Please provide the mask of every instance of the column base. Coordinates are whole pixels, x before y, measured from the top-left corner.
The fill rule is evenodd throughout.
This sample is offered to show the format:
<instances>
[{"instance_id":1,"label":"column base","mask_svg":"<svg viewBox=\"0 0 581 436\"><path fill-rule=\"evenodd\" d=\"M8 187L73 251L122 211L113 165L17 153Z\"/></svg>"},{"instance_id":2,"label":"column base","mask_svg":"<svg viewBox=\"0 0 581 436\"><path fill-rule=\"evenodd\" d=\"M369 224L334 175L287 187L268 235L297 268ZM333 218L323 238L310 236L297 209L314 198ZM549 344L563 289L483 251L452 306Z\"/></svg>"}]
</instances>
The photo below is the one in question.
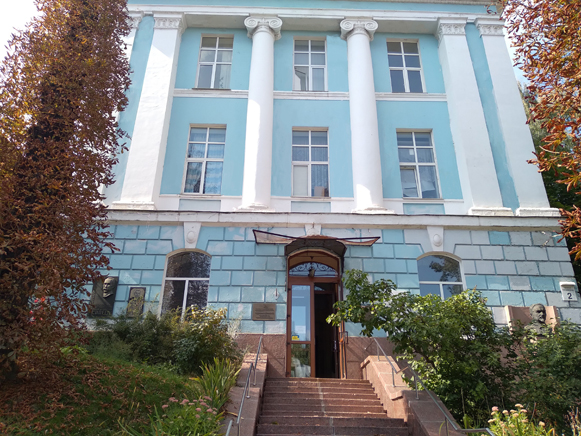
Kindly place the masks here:
<instances>
[{"instance_id":1,"label":"column base","mask_svg":"<svg viewBox=\"0 0 581 436\"><path fill-rule=\"evenodd\" d=\"M514 216L512 209L503 207L471 207L468 212L469 215L484 216Z\"/></svg>"},{"instance_id":2,"label":"column base","mask_svg":"<svg viewBox=\"0 0 581 436\"><path fill-rule=\"evenodd\" d=\"M112 203L112 209L136 210L156 210L155 202L128 202L116 201Z\"/></svg>"},{"instance_id":3,"label":"column base","mask_svg":"<svg viewBox=\"0 0 581 436\"><path fill-rule=\"evenodd\" d=\"M516 215L519 216L543 217L561 217L561 214L558 208L518 208L516 211Z\"/></svg>"},{"instance_id":4,"label":"column base","mask_svg":"<svg viewBox=\"0 0 581 436\"><path fill-rule=\"evenodd\" d=\"M363 214L395 214L395 211L387 209L383 207L379 206L370 206L370 207L358 209L354 209L353 208L352 213Z\"/></svg>"},{"instance_id":5,"label":"column base","mask_svg":"<svg viewBox=\"0 0 581 436\"><path fill-rule=\"evenodd\" d=\"M266 205L265 205L258 203L253 203L249 205L243 205L239 206L236 210L238 212L275 212L275 210Z\"/></svg>"}]
</instances>

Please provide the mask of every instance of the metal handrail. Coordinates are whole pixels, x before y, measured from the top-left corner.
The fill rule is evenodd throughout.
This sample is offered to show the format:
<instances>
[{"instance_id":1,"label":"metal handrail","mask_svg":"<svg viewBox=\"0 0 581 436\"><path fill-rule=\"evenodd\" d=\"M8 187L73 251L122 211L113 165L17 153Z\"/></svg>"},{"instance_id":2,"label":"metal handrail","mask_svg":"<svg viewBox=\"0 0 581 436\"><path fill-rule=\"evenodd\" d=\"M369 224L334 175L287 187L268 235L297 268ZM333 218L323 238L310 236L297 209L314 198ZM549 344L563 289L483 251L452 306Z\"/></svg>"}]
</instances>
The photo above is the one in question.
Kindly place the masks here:
<instances>
[{"instance_id":1,"label":"metal handrail","mask_svg":"<svg viewBox=\"0 0 581 436\"><path fill-rule=\"evenodd\" d=\"M446 435L449 435L449 429L448 424L452 425L454 430L461 433L477 433L486 432L490 436L496 436L489 428L463 429L457 426L454 420L450 419L444 410L440 405L432 393L427 389L425 384L421 377L411 367L407 367L412 373L414 377L416 394L416 399L419 399L418 386L418 381L422 384L423 388L442 413L444 417L446 426ZM383 354L392 367L392 376L394 380L395 367L394 366L389 359L387 355L377 340L377 338L373 338L378 348ZM394 388L395 386L395 380L394 383Z\"/></svg>"}]
</instances>

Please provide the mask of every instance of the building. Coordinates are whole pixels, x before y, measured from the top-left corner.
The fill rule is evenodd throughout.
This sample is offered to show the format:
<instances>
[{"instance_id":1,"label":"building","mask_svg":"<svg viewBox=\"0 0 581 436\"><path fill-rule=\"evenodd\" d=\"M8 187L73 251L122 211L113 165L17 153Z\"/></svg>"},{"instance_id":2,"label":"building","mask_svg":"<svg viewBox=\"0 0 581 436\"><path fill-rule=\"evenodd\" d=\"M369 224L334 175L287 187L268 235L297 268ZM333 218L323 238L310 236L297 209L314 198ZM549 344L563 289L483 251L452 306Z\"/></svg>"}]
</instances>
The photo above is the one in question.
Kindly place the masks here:
<instances>
[{"instance_id":1,"label":"building","mask_svg":"<svg viewBox=\"0 0 581 436\"><path fill-rule=\"evenodd\" d=\"M114 312L125 310L132 287L144 288L147 309L160 311L197 304L227 308L230 319L240 321L240 341L254 344L262 333L271 364L270 375L357 376L359 363L370 349L354 324L337 331L322 322L341 293L341 273L353 267L368 272L373 279L388 278L410 293L436 293L444 298L467 287L481 289L499 325L506 322L504 306L557 305L561 316L581 323L581 310L575 289L572 268L565 244L556 235L558 211L549 207L540 174L526 161L532 157L533 146L498 16L487 13L488 0L310 0L261 0L204 2L200 0L129 0L134 27L127 41L133 76L128 108L120 116L121 127L130 134L129 151L120 156L116 184L105 189L114 244L121 250L110 256L113 276L119 277ZM433 267L444 264L451 273L443 278Z\"/></svg>"}]
</instances>

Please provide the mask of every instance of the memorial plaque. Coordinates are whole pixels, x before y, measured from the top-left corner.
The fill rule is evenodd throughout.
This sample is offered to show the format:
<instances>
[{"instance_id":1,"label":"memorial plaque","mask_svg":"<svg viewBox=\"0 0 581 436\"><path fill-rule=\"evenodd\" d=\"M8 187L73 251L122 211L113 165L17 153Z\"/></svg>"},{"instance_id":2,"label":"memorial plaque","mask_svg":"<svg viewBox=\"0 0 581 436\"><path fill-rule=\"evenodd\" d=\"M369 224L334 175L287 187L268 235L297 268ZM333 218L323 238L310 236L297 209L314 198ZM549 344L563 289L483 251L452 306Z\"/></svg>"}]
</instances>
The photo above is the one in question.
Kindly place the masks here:
<instances>
[{"instance_id":1,"label":"memorial plaque","mask_svg":"<svg viewBox=\"0 0 581 436\"><path fill-rule=\"evenodd\" d=\"M144 304L146 289L145 287L131 287L130 290L128 303L126 311L126 315L129 317L139 317L142 313Z\"/></svg>"},{"instance_id":2,"label":"memorial plaque","mask_svg":"<svg viewBox=\"0 0 581 436\"><path fill-rule=\"evenodd\" d=\"M106 316L112 316L116 292L117 291L118 277L107 277L104 281L100 280L94 282L90 302L92 308L89 315L95 317Z\"/></svg>"},{"instance_id":3,"label":"memorial plaque","mask_svg":"<svg viewBox=\"0 0 581 436\"><path fill-rule=\"evenodd\" d=\"M272 321L276 320L276 303L252 303L252 320L261 321Z\"/></svg>"}]
</instances>

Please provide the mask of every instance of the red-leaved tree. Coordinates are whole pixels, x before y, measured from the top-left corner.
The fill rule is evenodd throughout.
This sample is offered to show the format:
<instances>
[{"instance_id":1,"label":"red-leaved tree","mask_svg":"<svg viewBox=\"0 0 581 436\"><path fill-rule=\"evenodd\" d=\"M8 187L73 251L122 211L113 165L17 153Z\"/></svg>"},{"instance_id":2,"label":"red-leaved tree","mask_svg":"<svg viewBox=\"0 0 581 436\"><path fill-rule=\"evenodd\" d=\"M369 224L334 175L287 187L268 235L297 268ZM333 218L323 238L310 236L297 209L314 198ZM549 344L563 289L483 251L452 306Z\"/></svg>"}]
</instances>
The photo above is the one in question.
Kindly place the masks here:
<instances>
[{"instance_id":1,"label":"red-leaved tree","mask_svg":"<svg viewBox=\"0 0 581 436\"><path fill-rule=\"evenodd\" d=\"M82 316L87 310L85 284L99 277L97 269L109 266L102 250L113 247L104 241L106 235L106 212L98 187L113 183L112 169L123 133L117 128L116 115L126 104L125 92L129 84L128 63L124 55L122 37L130 32L125 0L35 0L41 15L29 24L26 30L12 37L8 55L0 68L0 374L15 375L17 354L24 347L41 351L50 357L82 323Z\"/></svg>"},{"instance_id":2,"label":"red-leaved tree","mask_svg":"<svg viewBox=\"0 0 581 436\"><path fill-rule=\"evenodd\" d=\"M578 192L581 188L581 0L500 0L509 35L516 50L517 62L529 82L528 93L533 96L530 119L541 123L547 134L535 161L541 171L553 171L558 178L557 182L565 184L568 190ZM576 259L581 258L581 209L575 206L570 210L563 210L562 234L577 241L570 254L576 254Z\"/></svg>"}]
</instances>

